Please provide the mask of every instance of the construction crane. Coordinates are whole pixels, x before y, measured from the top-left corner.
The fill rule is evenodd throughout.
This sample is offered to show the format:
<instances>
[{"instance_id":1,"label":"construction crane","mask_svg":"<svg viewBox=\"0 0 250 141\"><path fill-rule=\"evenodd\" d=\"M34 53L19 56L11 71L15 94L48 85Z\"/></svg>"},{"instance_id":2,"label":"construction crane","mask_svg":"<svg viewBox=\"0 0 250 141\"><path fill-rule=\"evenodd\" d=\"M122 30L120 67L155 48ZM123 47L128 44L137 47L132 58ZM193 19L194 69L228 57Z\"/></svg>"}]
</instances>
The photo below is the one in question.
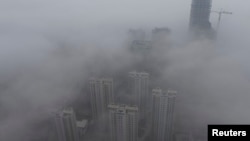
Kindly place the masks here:
<instances>
[{"instance_id":1,"label":"construction crane","mask_svg":"<svg viewBox=\"0 0 250 141\"><path fill-rule=\"evenodd\" d=\"M222 10L218 11L210 11L216 13L219 15L217 26L216 28L218 32L218 30L220 25L221 19L222 14L226 14L231 15L234 13L230 12L229 12Z\"/></svg>"}]
</instances>

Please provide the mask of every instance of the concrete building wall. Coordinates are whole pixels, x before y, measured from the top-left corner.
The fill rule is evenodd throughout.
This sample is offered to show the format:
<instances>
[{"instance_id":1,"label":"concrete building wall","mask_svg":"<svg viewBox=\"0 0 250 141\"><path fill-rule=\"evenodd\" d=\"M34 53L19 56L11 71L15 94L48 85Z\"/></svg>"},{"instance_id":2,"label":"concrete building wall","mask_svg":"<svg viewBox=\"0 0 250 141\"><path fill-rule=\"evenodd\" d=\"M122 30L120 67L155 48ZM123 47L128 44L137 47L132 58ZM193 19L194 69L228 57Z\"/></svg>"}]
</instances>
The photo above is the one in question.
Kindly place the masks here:
<instances>
[{"instance_id":1,"label":"concrete building wall","mask_svg":"<svg viewBox=\"0 0 250 141\"><path fill-rule=\"evenodd\" d=\"M108 111L107 108L108 104L114 103L113 85L113 80L111 79L99 79L93 78L89 80L89 85L90 99L92 112L92 116L95 120L96 119L101 116Z\"/></svg>"},{"instance_id":2,"label":"concrete building wall","mask_svg":"<svg viewBox=\"0 0 250 141\"><path fill-rule=\"evenodd\" d=\"M173 122L174 111L175 99L176 94L175 92L167 91L169 92L164 92L159 88L152 90L152 129L153 139L156 141L170 141L172 140Z\"/></svg>"},{"instance_id":3,"label":"concrete building wall","mask_svg":"<svg viewBox=\"0 0 250 141\"><path fill-rule=\"evenodd\" d=\"M79 136L78 131L76 125L76 121L75 114L72 108L68 108L70 109L64 109L62 112L56 113L54 120L55 119L56 130L57 130L58 141L79 141Z\"/></svg>"},{"instance_id":4,"label":"concrete building wall","mask_svg":"<svg viewBox=\"0 0 250 141\"><path fill-rule=\"evenodd\" d=\"M111 141L137 141L138 137L138 108L135 106L133 106L119 105L112 104L108 106L109 108L109 125L110 129Z\"/></svg>"},{"instance_id":5,"label":"concrete building wall","mask_svg":"<svg viewBox=\"0 0 250 141\"><path fill-rule=\"evenodd\" d=\"M139 113L140 119L145 117L147 107L147 103L148 103L150 98L149 95L148 88L149 90L149 74L144 72L130 72L129 74L130 82L130 86L131 92L133 95L135 99L135 103L132 104L136 104L139 108Z\"/></svg>"}]
</instances>

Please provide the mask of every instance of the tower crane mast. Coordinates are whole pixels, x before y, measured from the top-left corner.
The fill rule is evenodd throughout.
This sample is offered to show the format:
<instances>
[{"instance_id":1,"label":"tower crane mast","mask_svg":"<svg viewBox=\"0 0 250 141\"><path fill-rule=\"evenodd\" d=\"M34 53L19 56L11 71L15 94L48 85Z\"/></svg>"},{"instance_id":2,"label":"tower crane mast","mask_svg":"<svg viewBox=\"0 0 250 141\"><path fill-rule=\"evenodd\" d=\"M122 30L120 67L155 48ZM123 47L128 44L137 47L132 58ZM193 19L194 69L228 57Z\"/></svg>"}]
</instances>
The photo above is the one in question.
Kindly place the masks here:
<instances>
[{"instance_id":1,"label":"tower crane mast","mask_svg":"<svg viewBox=\"0 0 250 141\"><path fill-rule=\"evenodd\" d=\"M220 25L221 19L222 14L226 14L230 15L234 14L232 12L224 11L225 10L222 10L218 11L212 11L210 12L217 13L219 15L218 20L218 21L216 29L218 30Z\"/></svg>"}]
</instances>

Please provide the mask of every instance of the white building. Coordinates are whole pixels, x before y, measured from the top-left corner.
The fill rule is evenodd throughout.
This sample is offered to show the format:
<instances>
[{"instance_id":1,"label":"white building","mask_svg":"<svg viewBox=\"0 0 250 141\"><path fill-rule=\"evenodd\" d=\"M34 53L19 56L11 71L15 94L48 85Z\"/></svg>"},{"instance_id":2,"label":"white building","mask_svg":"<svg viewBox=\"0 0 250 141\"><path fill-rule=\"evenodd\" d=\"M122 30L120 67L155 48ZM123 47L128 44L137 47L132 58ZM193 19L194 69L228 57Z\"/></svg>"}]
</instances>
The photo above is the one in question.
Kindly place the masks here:
<instances>
[{"instance_id":1,"label":"white building","mask_svg":"<svg viewBox=\"0 0 250 141\"><path fill-rule=\"evenodd\" d=\"M150 102L150 98L148 90L149 88L149 74L144 72L139 72L133 71L135 72L129 72L130 84L130 88L135 99L135 103L132 104L136 104L139 108L139 113L140 119L144 118L146 114L146 110L149 106L148 103Z\"/></svg>"},{"instance_id":2,"label":"white building","mask_svg":"<svg viewBox=\"0 0 250 141\"><path fill-rule=\"evenodd\" d=\"M55 122L56 128L57 133L58 141L79 141L79 136L78 131L76 125L76 121L75 114L72 108L67 108L69 109L65 109L61 112L56 113L54 118Z\"/></svg>"},{"instance_id":3,"label":"white building","mask_svg":"<svg viewBox=\"0 0 250 141\"><path fill-rule=\"evenodd\" d=\"M119 105L112 104L108 106L109 110L109 123L110 129L111 141L137 141L138 139L138 110L137 106L133 106Z\"/></svg>"},{"instance_id":4,"label":"white building","mask_svg":"<svg viewBox=\"0 0 250 141\"><path fill-rule=\"evenodd\" d=\"M108 111L107 108L108 104L110 104L114 103L113 85L113 80L111 79L99 79L93 78L89 80L90 99L91 103L92 113L93 118L96 119L101 116Z\"/></svg>"},{"instance_id":5,"label":"white building","mask_svg":"<svg viewBox=\"0 0 250 141\"><path fill-rule=\"evenodd\" d=\"M84 120L79 121L78 120L76 124L78 129L79 135L81 137L83 137L85 134L87 130L88 124L88 120L82 119Z\"/></svg>"},{"instance_id":6,"label":"white building","mask_svg":"<svg viewBox=\"0 0 250 141\"><path fill-rule=\"evenodd\" d=\"M152 129L153 137L154 141L172 141L173 135L172 136L173 126L174 108L175 102L176 92L172 91L163 92L160 88L158 88L152 90Z\"/></svg>"}]
</instances>

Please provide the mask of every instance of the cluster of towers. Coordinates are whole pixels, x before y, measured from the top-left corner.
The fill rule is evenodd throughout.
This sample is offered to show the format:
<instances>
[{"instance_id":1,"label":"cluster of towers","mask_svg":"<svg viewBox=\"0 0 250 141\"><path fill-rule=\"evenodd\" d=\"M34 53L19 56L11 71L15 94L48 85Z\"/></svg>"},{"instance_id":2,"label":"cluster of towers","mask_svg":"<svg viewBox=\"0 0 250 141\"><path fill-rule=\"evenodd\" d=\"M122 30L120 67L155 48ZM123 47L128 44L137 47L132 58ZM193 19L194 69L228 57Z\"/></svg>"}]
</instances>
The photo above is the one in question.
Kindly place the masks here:
<instances>
[{"instance_id":1,"label":"cluster of towers","mask_svg":"<svg viewBox=\"0 0 250 141\"><path fill-rule=\"evenodd\" d=\"M155 141L162 141L172 139L173 122L175 99L176 93L172 91L165 92L158 88L152 90L152 93L149 93L149 74L145 72L129 72L129 85L130 91L134 100L129 104L121 104L114 101L113 84L112 79L90 79L89 84L91 99L92 114L94 119L102 118L102 115L107 114L108 116L108 124L110 135L110 141L138 141L138 132L139 124L140 120L147 119L145 118L150 117L150 121L146 124L151 124L149 129Z\"/></svg>"},{"instance_id":2,"label":"cluster of towers","mask_svg":"<svg viewBox=\"0 0 250 141\"><path fill-rule=\"evenodd\" d=\"M146 119L147 122L143 124L149 124L148 128L149 133L152 139L150 140L159 141L172 141L173 137L174 117L176 93L175 91L164 91L160 88L156 88L149 92L149 73L143 72L128 72L130 95L133 100L127 104L123 104L116 101L116 96L114 92L114 82L112 78L91 78L88 83L90 106L91 104L91 113L93 121L95 121L105 117L109 119L107 124L110 136L110 141L138 141L139 139L138 135L141 121ZM73 109L64 109L63 111L56 113L54 118L56 126L56 129L59 141L80 141L81 131L85 130L84 122L80 122L82 126L78 126ZM190 30L198 34L202 34L212 29L209 21L211 9L211 0L193 0L192 5L190 19ZM160 42L162 38L168 36L171 31L167 28L157 28L152 31L153 36L152 41L145 40L145 32L138 30L130 30L133 40L131 46L134 51L141 50L148 50L154 42Z\"/></svg>"},{"instance_id":3,"label":"cluster of towers","mask_svg":"<svg viewBox=\"0 0 250 141\"><path fill-rule=\"evenodd\" d=\"M128 73L129 86L131 94L134 100L130 103L126 104L122 104L115 101L114 86L113 79L109 78L90 78L88 84L92 116L93 122L105 117L108 118L108 122L105 125L109 131L109 137L110 141L138 141L139 139L138 135L140 126L139 123L141 120L148 119L146 124L150 124L147 133L150 134L155 141L163 141L172 139L173 122L174 112L175 99L176 93L172 91L165 92L159 88L153 89L151 93L149 91L149 74L145 72L137 72L133 71ZM81 128L78 127L74 111L71 107L60 112L56 113L54 119L57 133L59 141L80 141L80 132Z\"/></svg>"}]
</instances>

